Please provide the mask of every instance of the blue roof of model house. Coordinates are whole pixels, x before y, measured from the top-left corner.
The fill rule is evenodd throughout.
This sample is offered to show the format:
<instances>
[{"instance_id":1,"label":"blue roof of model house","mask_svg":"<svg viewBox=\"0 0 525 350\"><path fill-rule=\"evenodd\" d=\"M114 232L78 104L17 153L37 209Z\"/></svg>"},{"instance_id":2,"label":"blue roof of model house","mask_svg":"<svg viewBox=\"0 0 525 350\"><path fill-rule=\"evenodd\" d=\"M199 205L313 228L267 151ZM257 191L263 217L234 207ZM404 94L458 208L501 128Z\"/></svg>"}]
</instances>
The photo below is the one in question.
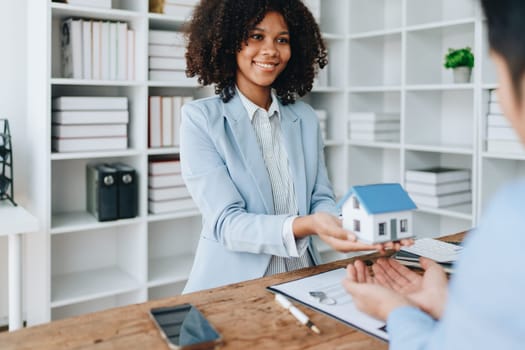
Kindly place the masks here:
<instances>
[{"instance_id":1,"label":"blue roof of model house","mask_svg":"<svg viewBox=\"0 0 525 350\"><path fill-rule=\"evenodd\" d=\"M358 186L353 186L341 200L337 206L341 208L348 199L354 194L358 199L362 207L370 214L377 214L389 212L394 212L412 210L418 208L400 184L396 183L389 183L387 184L378 184Z\"/></svg>"}]
</instances>

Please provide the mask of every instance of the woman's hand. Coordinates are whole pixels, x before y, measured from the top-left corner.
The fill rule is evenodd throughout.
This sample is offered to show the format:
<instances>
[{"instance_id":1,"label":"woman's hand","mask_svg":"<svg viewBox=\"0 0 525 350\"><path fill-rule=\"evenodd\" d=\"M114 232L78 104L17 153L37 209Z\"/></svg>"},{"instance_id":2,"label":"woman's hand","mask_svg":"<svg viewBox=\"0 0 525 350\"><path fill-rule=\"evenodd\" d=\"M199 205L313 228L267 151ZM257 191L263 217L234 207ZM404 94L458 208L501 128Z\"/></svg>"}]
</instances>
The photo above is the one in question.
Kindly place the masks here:
<instances>
[{"instance_id":1,"label":"woman's hand","mask_svg":"<svg viewBox=\"0 0 525 350\"><path fill-rule=\"evenodd\" d=\"M293 223L293 231L296 237L303 237L310 234L316 234L326 243L335 250L344 253L353 251L374 250L379 250L382 254L387 249L399 250L402 245L410 245L414 242L410 239L397 242L389 242L381 244L368 244L357 241L356 235L352 232L343 228L342 221L338 218L328 213L318 212L310 215L296 218Z\"/></svg>"}]
</instances>

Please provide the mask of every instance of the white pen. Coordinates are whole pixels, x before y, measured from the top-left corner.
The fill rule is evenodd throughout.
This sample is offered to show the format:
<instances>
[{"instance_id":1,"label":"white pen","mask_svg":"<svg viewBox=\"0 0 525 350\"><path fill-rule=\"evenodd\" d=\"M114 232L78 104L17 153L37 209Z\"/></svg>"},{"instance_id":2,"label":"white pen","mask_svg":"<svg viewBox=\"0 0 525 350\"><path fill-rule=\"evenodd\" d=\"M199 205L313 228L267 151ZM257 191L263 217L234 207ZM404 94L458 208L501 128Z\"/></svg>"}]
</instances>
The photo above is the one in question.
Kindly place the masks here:
<instances>
[{"instance_id":1,"label":"white pen","mask_svg":"<svg viewBox=\"0 0 525 350\"><path fill-rule=\"evenodd\" d=\"M280 294L276 294L275 297L276 301L284 308L288 310L301 324L305 325L315 332L315 333L320 334L321 332L319 328L309 320L308 316L306 315L300 310L291 303L284 295Z\"/></svg>"}]
</instances>

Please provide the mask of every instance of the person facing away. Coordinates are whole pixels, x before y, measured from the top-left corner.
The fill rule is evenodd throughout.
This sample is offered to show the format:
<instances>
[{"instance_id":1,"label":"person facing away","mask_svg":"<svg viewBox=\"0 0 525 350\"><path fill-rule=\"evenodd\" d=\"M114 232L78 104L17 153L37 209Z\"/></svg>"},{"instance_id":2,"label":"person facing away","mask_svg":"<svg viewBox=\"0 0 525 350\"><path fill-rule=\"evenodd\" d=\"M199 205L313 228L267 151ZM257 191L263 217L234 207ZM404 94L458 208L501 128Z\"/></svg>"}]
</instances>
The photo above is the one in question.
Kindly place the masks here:
<instances>
[{"instance_id":1,"label":"person facing away","mask_svg":"<svg viewBox=\"0 0 525 350\"><path fill-rule=\"evenodd\" d=\"M315 234L334 249L343 252L391 247L399 248L400 243L381 245L369 245L356 242L354 234L342 228L324 161L323 146L318 119L310 106L295 99L311 90L316 70L327 65L327 51L314 17L300 0L203 0L197 6L186 30L188 41L186 57L188 76L197 76L201 85L215 84L215 96L197 100L185 105L182 110L180 155L183 178L202 215L203 226L192 269L184 293L223 285L314 265L319 262L319 257L310 237Z\"/></svg>"},{"instance_id":2,"label":"person facing away","mask_svg":"<svg viewBox=\"0 0 525 350\"><path fill-rule=\"evenodd\" d=\"M374 266L372 275L361 260L347 267L347 278L342 282L359 309L386 321L391 349L525 349L525 271L522 267L523 251L525 244L525 217L524 212L525 180L521 179L504 187L493 199L483 215L477 228L467 235L462 255L449 285L441 267L428 259L420 259L425 272L422 277L391 259L380 259ZM491 56L496 66L499 81L498 96L504 113L521 140L525 144L525 35L525 2L521 0L481 0L487 20Z\"/></svg>"}]
</instances>

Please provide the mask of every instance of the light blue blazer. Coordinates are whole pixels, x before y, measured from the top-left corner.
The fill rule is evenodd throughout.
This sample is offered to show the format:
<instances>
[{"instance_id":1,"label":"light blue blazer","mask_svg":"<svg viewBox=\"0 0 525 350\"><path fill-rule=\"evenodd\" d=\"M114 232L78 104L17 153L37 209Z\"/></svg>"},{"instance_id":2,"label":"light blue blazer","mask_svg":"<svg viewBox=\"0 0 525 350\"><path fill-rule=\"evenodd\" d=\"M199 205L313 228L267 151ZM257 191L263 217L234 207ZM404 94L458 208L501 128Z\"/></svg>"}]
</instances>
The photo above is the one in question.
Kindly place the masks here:
<instances>
[{"instance_id":1,"label":"light blue blazer","mask_svg":"<svg viewBox=\"0 0 525 350\"><path fill-rule=\"evenodd\" d=\"M185 105L182 110L180 154L183 178L202 215L202 230L192 269L184 293L210 288L260 277L264 275L272 255L288 257L282 238L282 230L286 215L275 215L271 184L253 127L239 96L235 95L227 104L217 96L197 100ZM299 101L294 104L279 105L284 146L288 155L300 216L322 211L338 214L331 185L328 179L324 160L322 139L316 114L310 106ZM320 263L319 256L309 237L309 249L315 263Z\"/></svg>"}]
</instances>

